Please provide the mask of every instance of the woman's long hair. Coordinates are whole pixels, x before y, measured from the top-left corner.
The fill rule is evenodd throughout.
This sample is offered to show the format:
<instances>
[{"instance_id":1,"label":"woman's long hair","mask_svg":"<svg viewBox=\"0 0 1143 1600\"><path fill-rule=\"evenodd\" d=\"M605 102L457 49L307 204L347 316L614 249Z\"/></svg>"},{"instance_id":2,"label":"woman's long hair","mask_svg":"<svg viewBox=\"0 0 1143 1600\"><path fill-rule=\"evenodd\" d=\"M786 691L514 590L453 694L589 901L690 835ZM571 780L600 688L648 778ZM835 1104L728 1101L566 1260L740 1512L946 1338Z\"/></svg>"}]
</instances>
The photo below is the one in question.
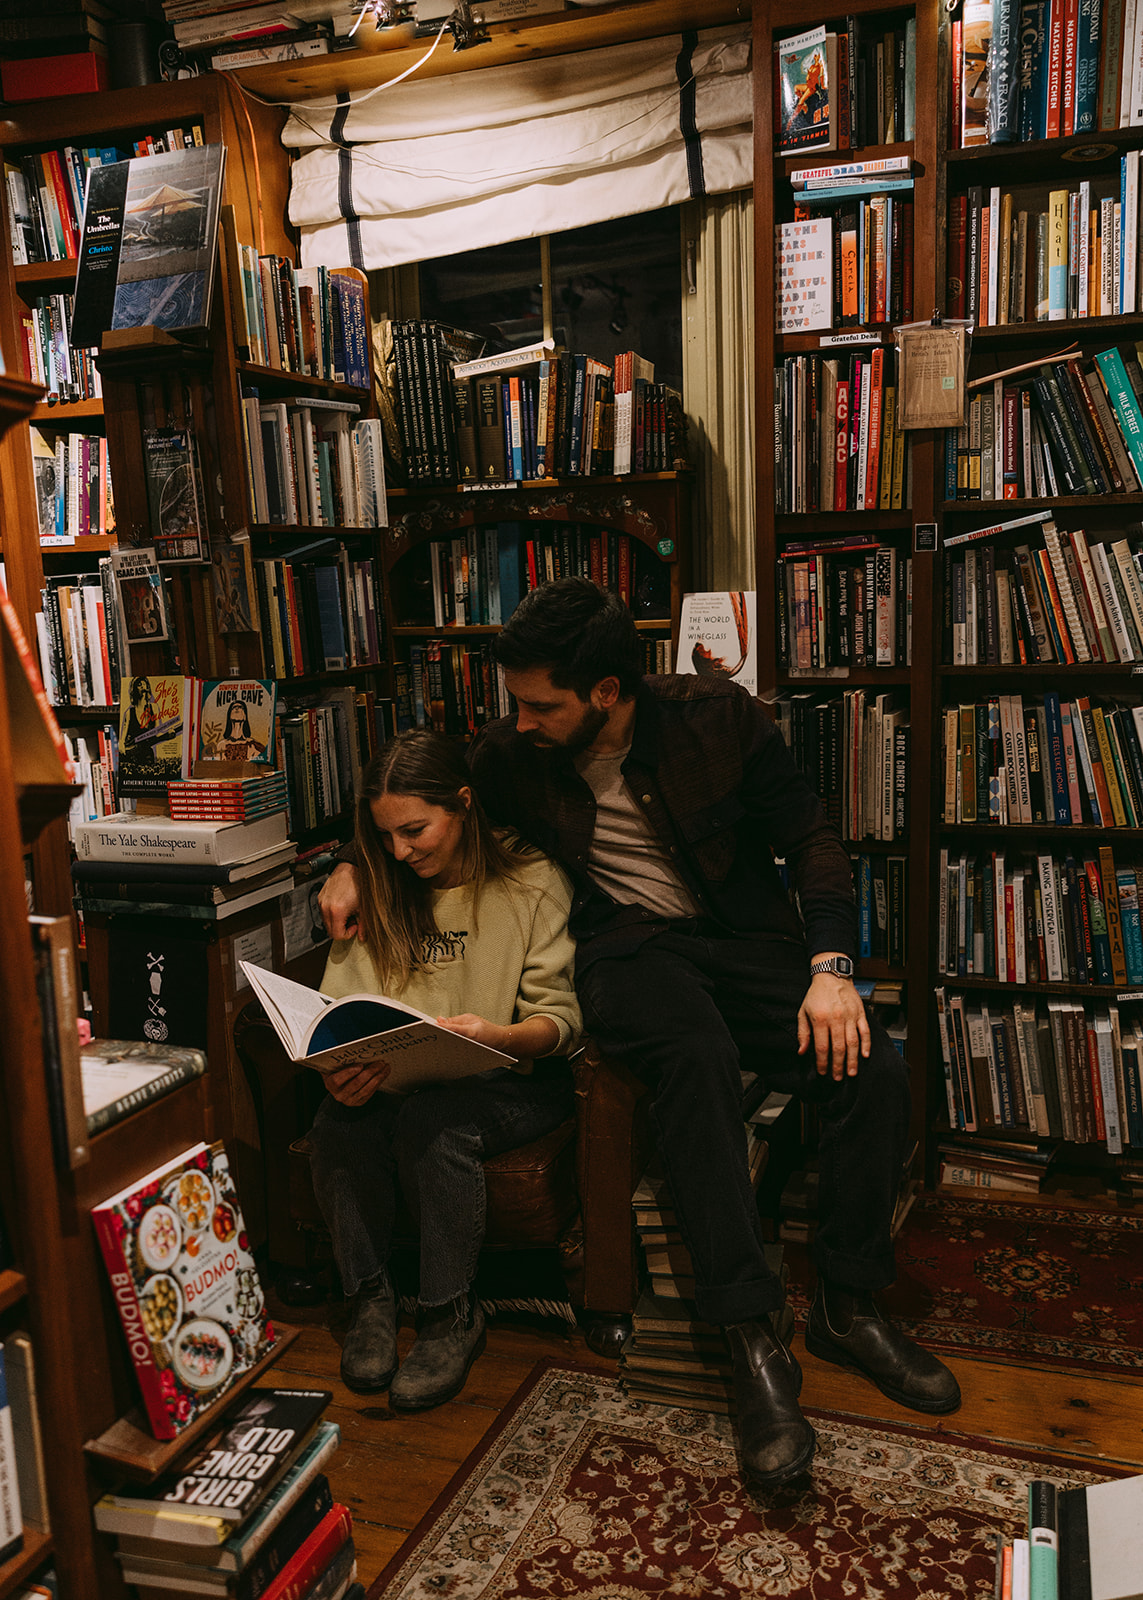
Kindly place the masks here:
<instances>
[{"instance_id":1,"label":"woman's long hair","mask_svg":"<svg viewBox=\"0 0 1143 1600\"><path fill-rule=\"evenodd\" d=\"M492 829L474 793L467 810L459 792L472 786L470 774L460 744L434 732L412 729L387 742L364 769L357 803L355 832L361 887L359 932L386 988L403 986L412 974L426 968L425 941L438 932L432 905L433 887L386 851L372 817L371 802L387 794L413 796L463 818L462 883L473 885L476 897L489 879L515 878L527 852L510 849Z\"/></svg>"}]
</instances>

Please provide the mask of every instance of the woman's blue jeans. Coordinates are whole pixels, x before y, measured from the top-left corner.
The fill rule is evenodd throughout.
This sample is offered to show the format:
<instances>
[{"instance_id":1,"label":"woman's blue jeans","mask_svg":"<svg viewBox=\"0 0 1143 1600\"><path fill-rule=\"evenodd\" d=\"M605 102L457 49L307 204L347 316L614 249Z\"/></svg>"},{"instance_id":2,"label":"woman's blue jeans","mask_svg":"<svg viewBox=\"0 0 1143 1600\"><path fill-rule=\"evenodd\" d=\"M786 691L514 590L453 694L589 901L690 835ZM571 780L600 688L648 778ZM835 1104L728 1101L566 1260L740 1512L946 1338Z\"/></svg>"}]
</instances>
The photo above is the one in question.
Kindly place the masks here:
<instances>
[{"instance_id":1,"label":"woman's blue jeans","mask_svg":"<svg viewBox=\"0 0 1143 1600\"><path fill-rule=\"evenodd\" d=\"M398 1184L420 1230L420 1305L443 1306L466 1292L472 1283L485 1228L485 1182L482 1161L542 1137L575 1114L571 1074L566 1062L550 1059L538 1064L530 1077L500 1067L477 1078L425 1088L405 1098L378 1092L362 1107L346 1107L328 1095L319 1108L308 1141L315 1194L330 1231L335 1259L347 1296L387 1267L397 1209Z\"/></svg>"}]
</instances>

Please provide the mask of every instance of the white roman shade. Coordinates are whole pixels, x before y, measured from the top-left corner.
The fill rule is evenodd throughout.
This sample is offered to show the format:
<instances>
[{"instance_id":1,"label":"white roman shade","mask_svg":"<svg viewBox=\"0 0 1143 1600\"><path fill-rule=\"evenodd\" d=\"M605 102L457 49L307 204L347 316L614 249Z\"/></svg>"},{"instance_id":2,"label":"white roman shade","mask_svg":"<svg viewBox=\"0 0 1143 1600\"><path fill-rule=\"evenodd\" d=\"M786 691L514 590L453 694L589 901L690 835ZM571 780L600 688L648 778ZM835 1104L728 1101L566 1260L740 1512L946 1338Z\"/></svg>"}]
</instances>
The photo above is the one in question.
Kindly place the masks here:
<instances>
[{"instance_id":1,"label":"white roman shade","mask_svg":"<svg viewBox=\"0 0 1143 1600\"><path fill-rule=\"evenodd\" d=\"M289 116L283 143L301 153L292 168L289 216L300 232L302 263L384 268L654 210L692 198L744 188L752 182L752 95L749 27L733 26L405 83L390 90L311 103Z\"/></svg>"}]
</instances>

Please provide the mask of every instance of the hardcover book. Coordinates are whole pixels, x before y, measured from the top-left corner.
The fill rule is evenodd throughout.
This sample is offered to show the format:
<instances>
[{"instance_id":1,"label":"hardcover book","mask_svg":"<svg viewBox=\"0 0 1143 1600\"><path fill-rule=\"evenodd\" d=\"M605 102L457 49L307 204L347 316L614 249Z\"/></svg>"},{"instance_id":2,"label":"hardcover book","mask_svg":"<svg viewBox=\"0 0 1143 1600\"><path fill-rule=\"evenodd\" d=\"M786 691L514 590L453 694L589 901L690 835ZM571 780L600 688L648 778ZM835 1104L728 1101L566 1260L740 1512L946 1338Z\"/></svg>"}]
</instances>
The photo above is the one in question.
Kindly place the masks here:
<instances>
[{"instance_id":1,"label":"hardcover book","mask_svg":"<svg viewBox=\"0 0 1143 1600\"><path fill-rule=\"evenodd\" d=\"M143 816L121 813L75 825L74 842L80 860L168 863L182 867L194 865L221 867L243 862L287 844L286 814L277 812L251 823L176 820L165 816Z\"/></svg>"},{"instance_id":2,"label":"hardcover book","mask_svg":"<svg viewBox=\"0 0 1143 1600\"><path fill-rule=\"evenodd\" d=\"M832 217L827 217L782 224L776 229L778 277L778 331L782 333L830 329L832 325L833 302L832 263L833 252Z\"/></svg>"},{"instance_id":3,"label":"hardcover book","mask_svg":"<svg viewBox=\"0 0 1143 1600\"><path fill-rule=\"evenodd\" d=\"M93 1208L92 1215L152 1430L158 1439L173 1439L272 1348L275 1340L224 1147L202 1143Z\"/></svg>"},{"instance_id":4,"label":"hardcover book","mask_svg":"<svg viewBox=\"0 0 1143 1600\"><path fill-rule=\"evenodd\" d=\"M90 168L71 325L71 343L79 348L98 345L107 330L152 326L173 331L209 327L226 147L215 143Z\"/></svg>"},{"instance_id":5,"label":"hardcover book","mask_svg":"<svg viewBox=\"0 0 1143 1600\"><path fill-rule=\"evenodd\" d=\"M254 762L268 765L273 763L275 715L277 687L276 680L230 679L221 681L207 681L203 684L197 755L199 760L245 762Z\"/></svg>"}]
</instances>

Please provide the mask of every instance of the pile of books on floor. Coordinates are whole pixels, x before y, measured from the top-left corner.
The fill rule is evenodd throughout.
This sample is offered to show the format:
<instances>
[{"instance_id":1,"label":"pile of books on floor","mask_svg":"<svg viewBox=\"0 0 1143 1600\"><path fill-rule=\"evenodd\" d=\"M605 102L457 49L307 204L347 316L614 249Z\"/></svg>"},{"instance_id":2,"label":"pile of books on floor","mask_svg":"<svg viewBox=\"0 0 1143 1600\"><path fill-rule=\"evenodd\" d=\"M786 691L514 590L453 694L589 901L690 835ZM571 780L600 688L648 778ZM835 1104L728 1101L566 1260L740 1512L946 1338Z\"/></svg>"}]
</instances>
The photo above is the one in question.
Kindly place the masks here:
<instances>
[{"instance_id":1,"label":"pile of books on floor","mask_svg":"<svg viewBox=\"0 0 1143 1600\"><path fill-rule=\"evenodd\" d=\"M1029 1482L1027 1531L1024 1537L997 1536L995 1593L1016 1600L1028 1600L1028 1596L1064 1600L1137 1600L1143 1591L1143 1474L1067 1489L1040 1477Z\"/></svg>"},{"instance_id":2,"label":"pile of books on floor","mask_svg":"<svg viewBox=\"0 0 1143 1600\"><path fill-rule=\"evenodd\" d=\"M321 1416L332 1397L331 1392L252 1386L225 1413L217 1426L182 1464L150 1485L131 1485L104 1495L93 1508L97 1528L117 1536L116 1555L126 1580L135 1585L139 1600L168 1600L171 1595L216 1595L231 1600L342 1600L357 1577L350 1511L334 1501L324 1469L338 1447L341 1429Z\"/></svg>"},{"instance_id":3,"label":"pile of books on floor","mask_svg":"<svg viewBox=\"0 0 1143 1600\"><path fill-rule=\"evenodd\" d=\"M995 1138L966 1140L950 1135L938 1142L939 1169L938 1182L950 1188L1029 1194L1039 1193L1058 1153L1058 1144L1041 1142L1034 1137L1001 1139Z\"/></svg>"},{"instance_id":4,"label":"pile of books on floor","mask_svg":"<svg viewBox=\"0 0 1143 1600\"><path fill-rule=\"evenodd\" d=\"M632 1318L633 1330L620 1356L620 1378L625 1390L633 1396L701 1410L728 1411L730 1398L730 1355L721 1329L699 1318L693 1304L695 1280L693 1263L682 1237L667 1182L656 1161L651 1161L633 1195L634 1218L646 1266L646 1285ZM749 1115L744 1127L751 1183L757 1191L770 1154L767 1135L791 1100L788 1095L770 1094ZM782 1247L769 1243L765 1248L770 1269L782 1276ZM787 1342L792 1333L792 1314L784 1307L781 1331ZM744 1073L744 1105L749 1105L754 1074Z\"/></svg>"}]
</instances>

